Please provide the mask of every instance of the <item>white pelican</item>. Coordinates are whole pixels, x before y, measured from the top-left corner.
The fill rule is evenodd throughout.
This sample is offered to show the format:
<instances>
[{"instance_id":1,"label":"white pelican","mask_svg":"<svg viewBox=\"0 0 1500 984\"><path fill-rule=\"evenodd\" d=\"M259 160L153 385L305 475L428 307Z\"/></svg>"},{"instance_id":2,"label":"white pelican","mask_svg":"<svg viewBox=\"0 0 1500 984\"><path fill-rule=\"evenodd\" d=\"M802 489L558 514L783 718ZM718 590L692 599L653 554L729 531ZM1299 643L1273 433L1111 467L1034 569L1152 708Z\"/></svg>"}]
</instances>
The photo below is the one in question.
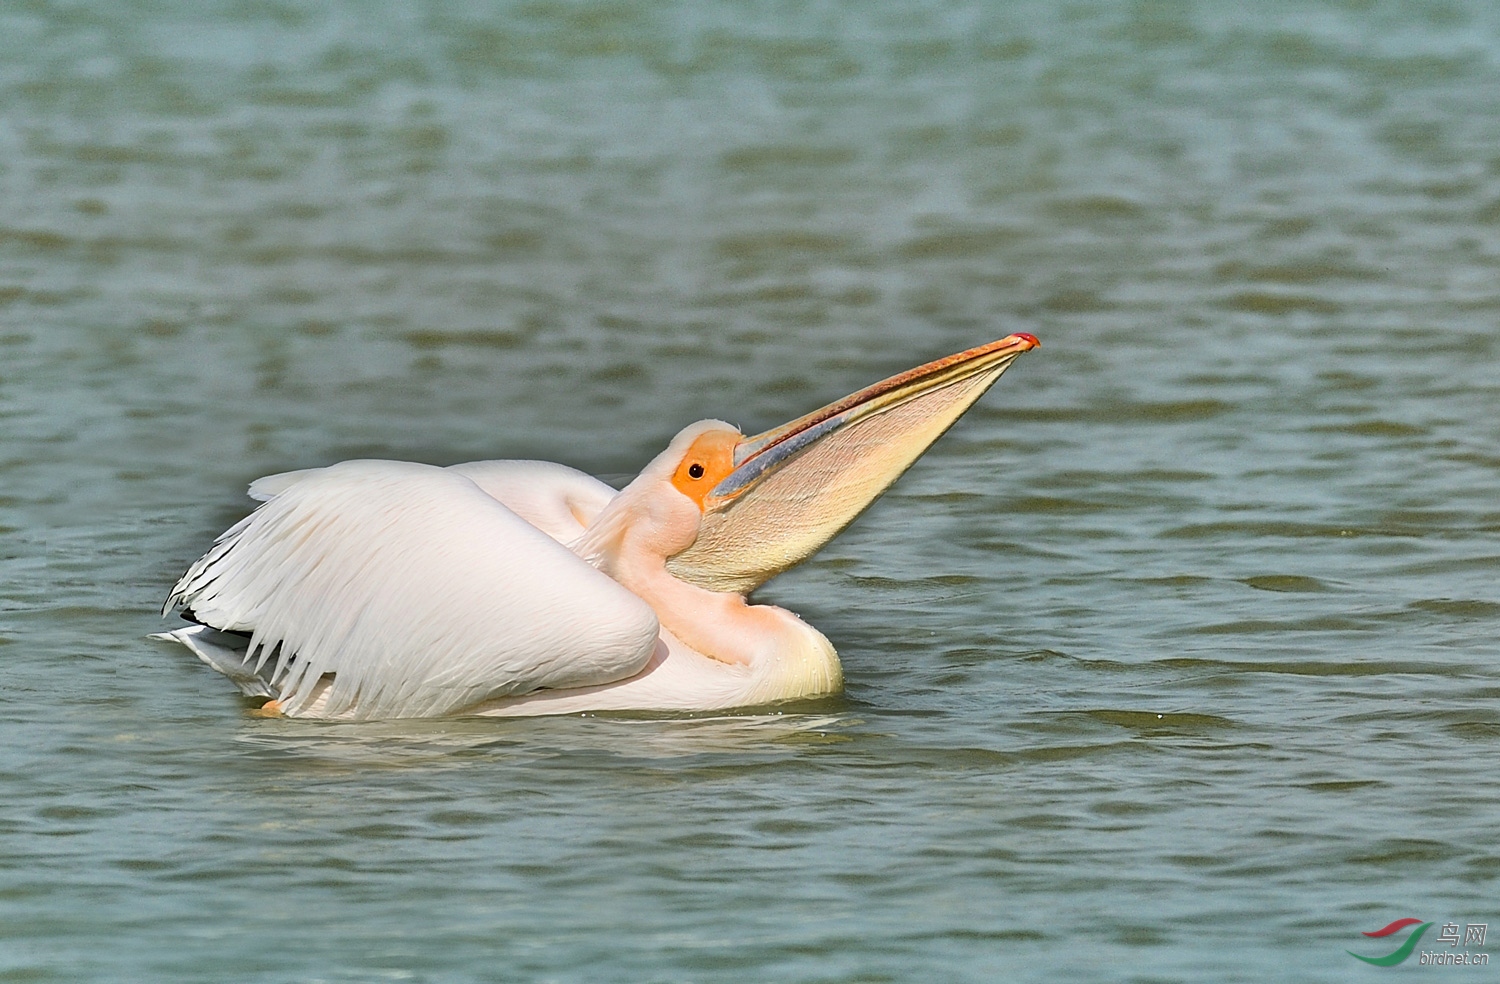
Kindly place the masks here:
<instances>
[{"instance_id":1,"label":"white pelican","mask_svg":"<svg viewBox=\"0 0 1500 984\"><path fill-rule=\"evenodd\" d=\"M843 687L839 658L826 638L790 611L746 600L752 589L810 556L861 513L979 398L1019 354L1040 344L1032 335L1019 333L902 373L753 438L718 420L690 424L620 492L579 471L542 461L488 461L441 467L406 462L358 460L258 479L248 491L263 504L224 534L177 582L163 608L196 623L156 637L180 642L250 696L267 697L263 713L312 718L367 719L455 714L532 715L601 710L707 710L749 706L836 693Z\"/></svg>"}]
</instances>

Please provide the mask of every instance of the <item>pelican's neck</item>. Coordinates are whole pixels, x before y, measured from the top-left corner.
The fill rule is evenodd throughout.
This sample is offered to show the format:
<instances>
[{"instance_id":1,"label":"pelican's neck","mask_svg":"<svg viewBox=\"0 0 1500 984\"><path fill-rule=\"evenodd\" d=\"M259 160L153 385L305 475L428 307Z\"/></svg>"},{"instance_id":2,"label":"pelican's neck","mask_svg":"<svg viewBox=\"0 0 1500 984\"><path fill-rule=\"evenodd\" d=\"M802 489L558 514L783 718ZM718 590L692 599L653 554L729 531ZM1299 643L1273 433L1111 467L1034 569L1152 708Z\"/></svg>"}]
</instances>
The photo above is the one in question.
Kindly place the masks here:
<instances>
[{"instance_id":1,"label":"pelican's neck","mask_svg":"<svg viewBox=\"0 0 1500 984\"><path fill-rule=\"evenodd\" d=\"M695 651L728 664L752 666L785 633L784 616L788 614L779 609L751 605L740 594L716 592L688 584L671 575L660 558L627 552L610 560L603 570L625 587L646 601L656 613L663 627Z\"/></svg>"},{"instance_id":2,"label":"pelican's neck","mask_svg":"<svg viewBox=\"0 0 1500 984\"><path fill-rule=\"evenodd\" d=\"M666 561L693 543L701 520L697 504L674 490L664 495L654 485L658 463L654 463L614 499L571 547L580 556L642 599L654 610L663 629L694 652L727 666L747 668L741 706L837 692L843 683L836 652L827 639L792 613L773 606L751 605L741 593L715 591L679 580L667 570Z\"/></svg>"},{"instance_id":3,"label":"pelican's neck","mask_svg":"<svg viewBox=\"0 0 1500 984\"><path fill-rule=\"evenodd\" d=\"M736 688L735 707L833 694L842 690L842 670L836 653L827 639L795 614L775 606L750 604L744 596L730 592L716 592L683 582L667 572L663 558L630 549L592 558L599 568L651 606L664 630L695 652L709 659L747 671Z\"/></svg>"},{"instance_id":4,"label":"pelican's neck","mask_svg":"<svg viewBox=\"0 0 1500 984\"><path fill-rule=\"evenodd\" d=\"M827 695L842 691L842 669L834 648L823 635L792 612L771 605L752 605L740 594L710 591L676 579L659 564L613 571L621 583L648 602L667 631L696 652L724 663L744 667L750 672L735 703L744 706Z\"/></svg>"}]
</instances>

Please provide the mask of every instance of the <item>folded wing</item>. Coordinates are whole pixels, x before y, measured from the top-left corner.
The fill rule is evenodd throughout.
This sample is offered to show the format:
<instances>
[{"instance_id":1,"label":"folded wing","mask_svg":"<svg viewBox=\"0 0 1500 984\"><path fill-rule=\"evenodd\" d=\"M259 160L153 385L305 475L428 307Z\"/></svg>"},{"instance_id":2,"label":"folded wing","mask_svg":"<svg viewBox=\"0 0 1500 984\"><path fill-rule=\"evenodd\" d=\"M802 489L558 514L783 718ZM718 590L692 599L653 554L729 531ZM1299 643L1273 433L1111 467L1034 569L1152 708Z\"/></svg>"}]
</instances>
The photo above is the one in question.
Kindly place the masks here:
<instances>
[{"instance_id":1,"label":"folded wing","mask_svg":"<svg viewBox=\"0 0 1500 984\"><path fill-rule=\"evenodd\" d=\"M590 686L628 678L645 666L656 646L659 624L648 605L503 505L460 472L403 462L353 461L257 483L252 491L268 501L226 533L176 584L164 608L182 607L196 622L251 636L244 663L268 681L288 714L297 714L328 674L333 676L318 716L403 717L446 714L490 698L544 689Z\"/></svg>"},{"instance_id":2,"label":"folded wing","mask_svg":"<svg viewBox=\"0 0 1500 984\"><path fill-rule=\"evenodd\" d=\"M567 543L575 541L617 493L615 489L593 477L575 469L551 462L527 460L487 460L449 466L447 470L463 475L519 516L560 542Z\"/></svg>"}]
</instances>

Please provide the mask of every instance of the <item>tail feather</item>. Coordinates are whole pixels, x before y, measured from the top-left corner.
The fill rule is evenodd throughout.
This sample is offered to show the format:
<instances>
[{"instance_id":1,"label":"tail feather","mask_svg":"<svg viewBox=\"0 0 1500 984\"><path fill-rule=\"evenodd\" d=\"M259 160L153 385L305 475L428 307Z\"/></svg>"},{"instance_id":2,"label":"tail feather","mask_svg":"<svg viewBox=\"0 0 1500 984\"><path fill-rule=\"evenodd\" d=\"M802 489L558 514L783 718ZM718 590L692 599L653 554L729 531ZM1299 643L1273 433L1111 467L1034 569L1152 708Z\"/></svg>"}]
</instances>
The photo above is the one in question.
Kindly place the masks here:
<instances>
[{"instance_id":1,"label":"tail feather","mask_svg":"<svg viewBox=\"0 0 1500 984\"><path fill-rule=\"evenodd\" d=\"M205 625L193 625L165 633L153 634L149 638L180 643L192 652L205 664L229 678L247 696L280 699L281 693L245 659L248 640L242 635L220 632Z\"/></svg>"}]
</instances>

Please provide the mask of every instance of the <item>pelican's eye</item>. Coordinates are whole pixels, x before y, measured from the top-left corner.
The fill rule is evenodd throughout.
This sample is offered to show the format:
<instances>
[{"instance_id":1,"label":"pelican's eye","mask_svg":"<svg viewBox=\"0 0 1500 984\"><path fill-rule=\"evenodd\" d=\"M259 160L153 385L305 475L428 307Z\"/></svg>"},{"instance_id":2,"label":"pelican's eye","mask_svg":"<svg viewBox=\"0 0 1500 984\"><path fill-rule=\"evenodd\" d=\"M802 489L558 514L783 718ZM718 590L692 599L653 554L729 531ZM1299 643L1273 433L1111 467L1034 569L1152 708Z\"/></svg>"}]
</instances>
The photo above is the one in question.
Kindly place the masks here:
<instances>
[{"instance_id":1,"label":"pelican's eye","mask_svg":"<svg viewBox=\"0 0 1500 984\"><path fill-rule=\"evenodd\" d=\"M701 463L693 463L688 470L690 477L694 479L701 479L706 471Z\"/></svg>"}]
</instances>

